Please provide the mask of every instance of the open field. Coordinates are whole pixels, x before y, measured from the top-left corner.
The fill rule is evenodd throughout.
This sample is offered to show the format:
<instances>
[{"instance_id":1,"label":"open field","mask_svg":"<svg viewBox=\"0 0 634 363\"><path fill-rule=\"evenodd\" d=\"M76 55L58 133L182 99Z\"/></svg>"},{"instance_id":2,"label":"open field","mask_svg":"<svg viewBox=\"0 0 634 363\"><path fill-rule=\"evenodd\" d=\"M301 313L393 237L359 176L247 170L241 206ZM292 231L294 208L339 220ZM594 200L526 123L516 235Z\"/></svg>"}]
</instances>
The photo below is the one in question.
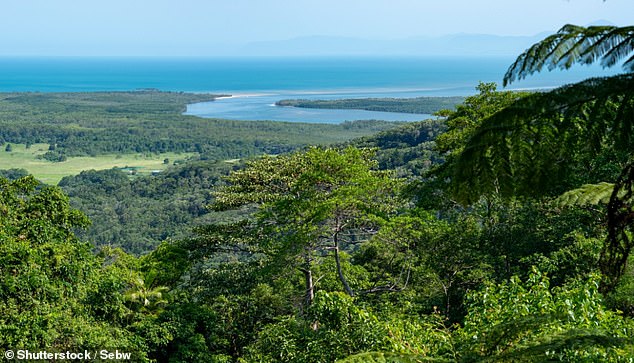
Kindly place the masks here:
<instances>
[{"instance_id":1,"label":"open field","mask_svg":"<svg viewBox=\"0 0 634 363\"><path fill-rule=\"evenodd\" d=\"M65 176L78 174L85 170L101 170L115 168L126 168L139 174L151 174L152 170L164 170L168 165L164 163L165 158L169 160L169 164L179 160L183 160L195 155L195 153L176 153L172 152L157 154L145 153L114 155L101 155L94 157L69 157L65 162L52 162L36 157L48 151L49 144L34 144L27 149L25 144L11 144L11 152L5 151L6 144L0 150L0 169L23 168L40 180L48 184L56 184Z\"/></svg>"},{"instance_id":2,"label":"open field","mask_svg":"<svg viewBox=\"0 0 634 363\"><path fill-rule=\"evenodd\" d=\"M77 174L84 170L100 170L118 167L141 175L164 169L175 161L186 159L194 155L211 160L224 160L241 159L263 154L278 154L311 145L328 145L340 143L395 127L396 123L381 121L363 121L338 124L317 124L261 121L251 122L202 118L183 115L187 104L213 100L217 95L144 90L128 92L51 93L0 93L0 146L0 165L0 169L22 168L48 184L56 184L65 176ZM5 151L6 144L11 144L11 151ZM37 157L48 153L46 159ZM164 159L169 159L169 164L164 164ZM65 160L59 163L50 160Z\"/></svg>"}]
</instances>

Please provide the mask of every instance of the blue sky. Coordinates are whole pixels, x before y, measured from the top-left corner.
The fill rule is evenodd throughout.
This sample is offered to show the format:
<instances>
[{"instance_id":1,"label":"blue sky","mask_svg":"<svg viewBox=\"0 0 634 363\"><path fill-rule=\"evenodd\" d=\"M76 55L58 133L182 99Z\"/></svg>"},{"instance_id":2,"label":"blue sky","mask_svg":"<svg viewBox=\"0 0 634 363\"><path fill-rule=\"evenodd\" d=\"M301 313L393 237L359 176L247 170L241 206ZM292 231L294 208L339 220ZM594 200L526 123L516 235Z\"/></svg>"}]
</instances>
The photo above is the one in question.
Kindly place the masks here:
<instances>
[{"instance_id":1,"label":"blue sky","mask_svg":"<svg viewBox=\"0 0 634 363\"><path fill-rule=\"evenodd\" d=\"M0 55L216 55L225 54L235 48L253 42L282 40L315 35L350 37L381 40L460 33L474 33L504 35L532 35L545 31L554 31L566 23L585 25L598 20L605 20L618 25L629 25L634 13L634 0L484 0L256 0L99 0L21 0L3 2L0 14Z\"/></svg>"}]
</instances>

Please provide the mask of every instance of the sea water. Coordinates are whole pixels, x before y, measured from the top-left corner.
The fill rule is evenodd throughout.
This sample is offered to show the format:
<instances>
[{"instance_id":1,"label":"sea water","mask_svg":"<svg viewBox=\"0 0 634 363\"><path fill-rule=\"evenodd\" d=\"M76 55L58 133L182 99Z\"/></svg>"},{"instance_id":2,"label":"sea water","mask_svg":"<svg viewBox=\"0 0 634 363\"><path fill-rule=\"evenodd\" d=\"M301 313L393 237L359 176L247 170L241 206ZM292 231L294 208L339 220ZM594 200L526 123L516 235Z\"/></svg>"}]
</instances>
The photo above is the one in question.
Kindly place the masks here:
<instances>
[{"instance_id":1,"label":"sea water","mask_svg":"<svg viewBox=\"0 0 634 363\"><path fill-rule=\"evenodd\" d=\"M274 58L91 58L56 57L52 58L0 58L0 91L39 92L125 91L150 88L168 91L213 93L238 96L189 106L186 114L204 117L244 120L267 120L317 122L338 122L361 119L408 120L421 119L430 116L351 110L320 110L273 106L276 101L289 98L324 99L382 97L450 96L475 94L478 82L501 82L505 71L514 58L483 57L479 58L404 58L382 57ZM598 66L580 67L567 71L544 72L512 85L511 89L548 89L594 76L613 74L619 70L603 71Z\"/></svg>"}]
</instances>

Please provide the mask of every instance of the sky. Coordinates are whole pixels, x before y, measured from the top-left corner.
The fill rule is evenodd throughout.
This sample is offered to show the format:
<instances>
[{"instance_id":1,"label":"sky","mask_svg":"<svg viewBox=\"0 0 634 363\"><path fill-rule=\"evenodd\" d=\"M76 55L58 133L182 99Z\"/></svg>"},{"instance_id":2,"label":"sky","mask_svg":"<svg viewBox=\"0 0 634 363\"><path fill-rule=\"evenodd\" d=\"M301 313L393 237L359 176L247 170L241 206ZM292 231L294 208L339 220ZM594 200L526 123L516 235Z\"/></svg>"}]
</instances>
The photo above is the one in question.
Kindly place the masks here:
<instances>
[{"instance_id":1,"label":"sky","mask_svg":"<svg viewBox=\"0 0 634 363\"><path fill-rule=\"evenodd\" d=\"M3 0L0 14L0 56L41 55L77 56L81 55L144 56L160 55L187 56L210 56L227 54L253 42L278 41L310 36L348 37L366 39L387 40L417 37L434 37L447 34L470 33L512 36L536 34L547 31L554 31L567 23L587 25L596 21L607 21L616 25L630 25L634 11L634 1L628 0L318 0L106 0Z\"/></svg>"}]
</instances>

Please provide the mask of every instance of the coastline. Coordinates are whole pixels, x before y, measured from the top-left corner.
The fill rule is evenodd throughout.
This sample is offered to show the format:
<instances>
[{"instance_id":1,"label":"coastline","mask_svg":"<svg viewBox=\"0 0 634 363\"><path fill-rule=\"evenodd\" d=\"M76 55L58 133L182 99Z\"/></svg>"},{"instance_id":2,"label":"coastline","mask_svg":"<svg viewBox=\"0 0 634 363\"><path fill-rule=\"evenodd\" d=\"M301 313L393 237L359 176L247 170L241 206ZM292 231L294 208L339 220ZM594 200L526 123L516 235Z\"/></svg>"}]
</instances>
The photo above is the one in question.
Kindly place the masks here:
<instances>
[{"instance_id":1,"label":"coastline","mask_svg":"<svg viewBox=\"0 0 634 363\"><path fill-rule=\"evenodd\" d=\"M223 99L232 99L237 98L252 97L256 97L272 95L273 94L261 93L235 93L229 92L227 92L232 94L227 95L222 94L224 95L215 98L216 100ZM208 92L203 92L206 93Z\"/></svg>"},{"instance_id":2,"label":"coastline","mask_svg":"<svg viewBox=\"0 0 634 363\"><path fill-rule=\"evenodd\" d=\"M347 121L368 120L380 120L398 122L410 122L433 118L431 114L377 111L358 109L345 109L305 108L277 106L276 102L287 97L299 96L307 94L286 93L265 93L249 92L220 97L211 102L201 102L188 104L184 115L213 119L224 119L242 121L256 121L261 120L287 122L322 123L339 124ZM340 99L349 95L348 93L330 93L329 95ZM319 94L312 94L313 98L317 98ZM397 93L392 96L404 95Z\"/></svg>"}]
</instances>

